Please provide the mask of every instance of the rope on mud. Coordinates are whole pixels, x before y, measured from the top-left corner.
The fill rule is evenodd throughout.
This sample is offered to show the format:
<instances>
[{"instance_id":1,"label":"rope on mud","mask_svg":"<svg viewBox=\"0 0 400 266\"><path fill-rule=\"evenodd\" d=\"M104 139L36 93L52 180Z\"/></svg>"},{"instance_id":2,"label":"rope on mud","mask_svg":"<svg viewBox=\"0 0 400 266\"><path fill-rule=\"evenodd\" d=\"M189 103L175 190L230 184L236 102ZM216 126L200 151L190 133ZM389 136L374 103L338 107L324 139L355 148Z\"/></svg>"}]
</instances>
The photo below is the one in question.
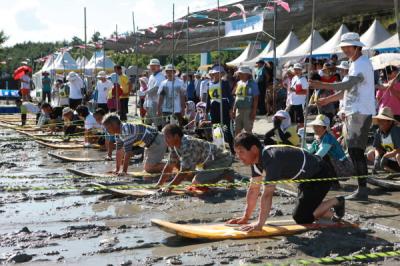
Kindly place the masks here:
<instances>
[{"instance_id":1,"label":"rope on mud","mask_svg":"<svg viewBox=\"0 0 400 266\"><path fill-rule=\"evenodd\" d=\"M95 184L90 184L94 190L117 189L125 190L132 189L160 189L164 188L177 189L185 189L189 185L192 187L224 188L228 186L239 188L242 187L247 187L250 185L268 185L291 184L295 184L315 182L340 181L340 180L357 179L367 178L372 175L361 175L363 176L340 177L324 178L302 179L289 179L273 181L261 181L257 182L251 181L242 181L231 183L223 182L225 183L201 184L181 184L168 186L168 185L159 187L153 184L129 185L109 185L111 186L103 185L99 186ZM52 190L78 190L77 186L69 185L61 185L59 186L10 186L0 187L0 191L14 192L17 191L26 191L33 190L31 191ZM85 177L77 175L69 175L67 176L57 176L57 178L74 179L90 178L97 179L109 179L119 177L116 175L94 177ZM203 172L208 172L226 170L232 168L217 168L213 169L201 170ZM0 178L28 178L30 177L0 175ZM145 177L156 177L161 175L159 174L150 174ZM138 179L140 177L128 176L121 176L121 177ZM196 173L200 171L186 171L181 173ZM385 176L388 174L378 174L374 177L381 176ZM167 173L165 174L173 175L178 174L175 172L171 173Z\"/></svg>"},{"instance_id":2,"label":"rope on mud","mask_svg":"<svg viewBox=\"0 0 400 266\"><path fill-rule=\"evenodd\" d=\"M332 257L328 257L313 259L301 259L284 263L274 264L270 263L260 264L256 265L262 266L285 265L305 265L328 264L334 264L346 262L358 261L375 260L379 259L392 257L396 257L400 256L400 251L396 251L380 252L374 253L362 254L343 256Z\"/></svg>"}]
</instances>

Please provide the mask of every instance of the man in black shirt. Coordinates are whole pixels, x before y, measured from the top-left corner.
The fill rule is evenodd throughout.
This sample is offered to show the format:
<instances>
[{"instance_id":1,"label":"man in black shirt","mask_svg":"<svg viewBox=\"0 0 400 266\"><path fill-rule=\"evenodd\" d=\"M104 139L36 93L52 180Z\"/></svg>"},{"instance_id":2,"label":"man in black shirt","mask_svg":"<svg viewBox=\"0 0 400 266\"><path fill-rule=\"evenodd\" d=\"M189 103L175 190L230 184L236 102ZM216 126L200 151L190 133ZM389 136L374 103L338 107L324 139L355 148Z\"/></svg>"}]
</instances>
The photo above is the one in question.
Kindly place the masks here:
<instances>
[{"instance_id":1,"label":"man in black shirt","mask_svg":"<svg viewBox=\"0 0 400 266\"><path fill-rule=\"evenodd\" d=\"M301 149L295 147L282 145L275 145L263 147L257 137L248 133L241 133L235 139L235 150L238 157L243 163L252 167L252 183L249 188L247 195L247 201L245 213L242 217L230 220L227 224L244 224L239 230L246 231L261 230L267 219L272 205L272 199L275 188L275 184L269 184L266 182L291 179L304 179L327 178L332 177L330 167L323 161L316 156L312 155ZM336 215L339 219L343 217L345 208L344 197L337 197L323 202L323 200L330 189L331 185L331 181L301 182L299 188L298 201L293 213L293 219L299 224L309 224L320 218L332 218ZM250 224L247 224L255 207L263 180L265 183L263 192L260 201L260 211L258 221ZM330 210L333 208L335 213Z\"/></svg>"}]
</instances>

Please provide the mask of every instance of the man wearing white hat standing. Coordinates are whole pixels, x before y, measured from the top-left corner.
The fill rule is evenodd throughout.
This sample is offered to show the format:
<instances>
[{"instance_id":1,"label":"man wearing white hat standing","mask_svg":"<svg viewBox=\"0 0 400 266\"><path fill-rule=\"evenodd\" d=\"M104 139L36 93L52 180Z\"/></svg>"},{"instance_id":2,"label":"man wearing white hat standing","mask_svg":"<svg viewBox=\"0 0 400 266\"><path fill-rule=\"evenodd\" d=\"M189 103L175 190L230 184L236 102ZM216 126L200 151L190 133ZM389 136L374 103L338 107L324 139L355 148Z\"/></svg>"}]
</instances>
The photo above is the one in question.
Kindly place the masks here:
<instances>
[{"instance_id":1,"label":"man wearing white hat standing","mask_svg":"<svg viewBox=\"0 0 400 266\"><path fill-rule=\"evenodd\" d=\"M362 48L364 45L360 40L359 34L353 32L349 32L342 35L339 46L351 62L349 69L349 76L347 81L336 83L324 83L316 81L311 81L311 86L324 89L331 89L340 91L333 95L319 100L318 104L322 106L339 100L343 98L344 100L345 123L346 129L345 139L349 154L355 167L356 175L361 176L368 174L367 165L367 161L364 154L367 145L368 137L368 133L372 121L372 117L375 113L375 91L373 67L368 57L362 54ZM368 201L367 178L358 178L358 190L346 199Z\"/></svg>"},{"instance_id":2,"label":"man wearing white hat standing","mask_svg":"<svg viewBox=\"0 0 400 266\"><path fill-rule=\"evenodd\" d=\"M107 79L107 75L105 71L100 71L97 76L98 80L96 84L95 93L95 102L97 103L97 107L103 109L107 114L108 112L107 101L107 97L109 93L109 92L113 87L113 83L109 80Z\"/></svg>"},{"instance_id":3,"label":"man wearing white hat standing","mask_svg":"<svg viewBox=\"0 0 400 266\"><path fill-rule=\"evenodd\" d=\"M68 74L67 78L68 82L67 84L70 89L69 90L69 107L75 110L79 104L80 105L82 103L83 93L82 95L82 90L84 86L83 80L80 78L78 74L72 71Z\"/></svg>"},{"instance_id":4,"label":"man wearing white hat standing","mask_svg":"<svg viewBox=\"0 0 400 266\"><path fill-rule=\"evenodd\" d=\"M248 67L239 67L238 71L235 73L239 76L239 80L236 86L235 94L236 96L233 111L233 116L235 119L235 136L239 134L244 129L246 132L251 133L253 128L254 121L256 116L258 103L259 91L257 83L252 79L252 70Z\"/></svg>"},{"instance_id":5,"label":"man wearing white hat standing","mask_svg":"<svg viewBox=\"0 0 400 266\"><path fill-rule=\"evenodd\" d=\"M294 76L291 81L290 90L292 93L289 103L289 113L291 117L292 122L297 123L299 129L300 128L304 127L304 115L303 108L305 104L309 85L306 78L302 74L303 67L301 63L296 63L293 67Z\"/></svg>"},{"instance_id":6,"label":"man wearing white hat standing","mask_svg":"<svg viewBox=\"0 0 400 266\"><path fill-rule=\"evenodd\" d=\"M183 127L183 115L185 108L185 96L183 92L183 80L175 78L175 68L172 64L165 66L165 70L167 78L166 80L162 81L158 90L159 99L157 108L157 115L162 116L166 118L172 115L179 121L179 125ZM167 119L163 119L164 121Z\"/></svg>"},{"instance_id":7,"label":"man wearing white hat standing","mask_svg":"<svg viewBox=\"0 0 400 266\"><path fill-rule=\"evenodd\" d=\"M158 96L158 92L161 82L165 80L165 78L161 71L161 67L159 59L151 59L148 67L152 73L149 79L148 88L145 92L145 98L144 107L146 110L145 124L150 125L154 124L160 131L162 128L162 124L159 117L157 115L157 105L159 97Z\"/></svg>"}]
</instances>

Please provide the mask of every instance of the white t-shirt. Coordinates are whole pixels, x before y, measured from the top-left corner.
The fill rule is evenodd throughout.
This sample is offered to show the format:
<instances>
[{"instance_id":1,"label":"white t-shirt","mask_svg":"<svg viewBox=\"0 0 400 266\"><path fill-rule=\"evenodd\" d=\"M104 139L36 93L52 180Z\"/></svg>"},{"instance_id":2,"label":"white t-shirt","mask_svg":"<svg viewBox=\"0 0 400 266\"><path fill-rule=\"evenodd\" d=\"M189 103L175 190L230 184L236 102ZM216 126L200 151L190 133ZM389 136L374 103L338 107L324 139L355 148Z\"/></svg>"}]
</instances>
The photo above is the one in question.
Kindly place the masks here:
<instances>
[{"instance_id":1,"label":"white t-shirt","mask_svg":"<svg viewBox=\"0 0 400 266\"><path fill-rule=\"evenodd\" d=\"M99 80L96 85L97 95L97 103L102 104L106 104L107 102L107 97L109 92L113 87L113 83L109 80L107 80L104 82L100 80Z\"/></svg>"},{"instance_id":2,"label":"white t-shirt","mask_svg":"<svg viewBox=\"0 0 400 266\"><path fill-rule=\"evenodd\" d=\"M358 76L360 73L363 77L363 81L357 84L349 90L345 90L343 98L344 102L344 110L347 115L358 113L366 115L375 115L376 111L375 106L375 94L374 77L374 73L372 65L370 61L367 56L363 55L355 61L350 64L349 72L348 76Z\"/></svg>"},{"instance_id":3,"label":"white t-shirt","mask_svg":"<svg viewBox=\"0 0 400 266\"><path fill-rule=\"evenodd\" d=\"M294 76L291 81L291 85L290 86L293 92L291 95L289 103L291 105L302 105L304 106L306 99L306 94L302 95L296 94L295 90L297 85L301 85L302 89L303 90L307 90L309 86L307 81L305 77Z\"/></svg>"},{"instance_id":4,"label":"white t-shirt","mask_svg":"<svg viewBox=\"0 0 400 266\"><path fill-rule=\"evenodd\" d=\"M24 89L29 89L30 87L30 80L31 80L29 76L25 74L25 76L24 74L21 78L21 89L26 88Z\"/></svg>"},{"instance_id":5,"label":"white t-shirt","mask_svg":"<svg viewBox=\"0 0 400 266\"><path fill-rule=\"evenodd\" d=\"M205 79L201 81L200 86L200 96L204 96L203 95L208 93L209 84L210 80L209 79Z\"/></svg>"},{"instance_id":6,"label":"white t-shirt","mask_svg":"<svg viewBox=\"0 0 400 266\"><path fill-rule=\"evenodd\" d=\"M165 78L161 71L156 74L157 75L152 74L149 79L148 85L148 89L145 91L146 95L144 105L144 107L149 108L156 108L158 101L158 92L161 82L165 80Z\"/></svg>"},{"instance_id":7,"label":"white t-shirt","mask_svg":"<svg viewBox=\"0 0 400 266\"><path fill-rule=\"evenodd\" d=\"M102 125L97 123L92 113L88 113L90 114L85 118L84 122L84 126L85 130L96 129L102 129Z\"/></svg>"},{"instance_id":8,"label":"white t-shirt","mask_svg":"<svg viewBox=\"0 0 400 266\"><path fill-rule=\"evenodd\" d=\"M161 82L160 87L158 91L158 95L162 95L164 97L163 99L162 112L169 113L179 113L182 111L181 106L181 99L183 91L182 86L183 88L183 81L180 79L176 79L173 81L165 80ZM172 84L174 84L174 89L172 89Z\"/></svg>"},{"instance_id":9,"label":"white t-shirt","mask_svg":"<svg viewBox=\"0 0 400 266\"><path fill-rule=\"evenodd\" d=\"M82 93L81 89L82 89L84 85L82 79L80 78L76 78L78 79L68 82L68 84L70 88L69 98L72 99L82 99Z\"/></svg>"}]
</instances>

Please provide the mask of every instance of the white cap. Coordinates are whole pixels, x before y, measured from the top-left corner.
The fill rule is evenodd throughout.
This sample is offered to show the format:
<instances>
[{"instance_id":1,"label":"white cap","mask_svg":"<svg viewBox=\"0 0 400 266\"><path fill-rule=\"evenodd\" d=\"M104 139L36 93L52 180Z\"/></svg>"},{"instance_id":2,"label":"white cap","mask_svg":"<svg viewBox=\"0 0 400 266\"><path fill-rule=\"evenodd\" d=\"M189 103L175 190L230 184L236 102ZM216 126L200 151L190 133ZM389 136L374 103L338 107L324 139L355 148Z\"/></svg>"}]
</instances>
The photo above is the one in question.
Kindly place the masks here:
<instances>
[{"instance_id":1,"label":"white cap","mask_svg":"<svg viewBox=\"0 0 400 266\"><path fill-rule=\"evenodd\" d=\"M155 58L154 58L150 60L149 66L154 65L156 65L160 66L161 65L159 60Z\"/></svg>"},{"instance_id":2,"label":"white cap","mask_svg":"<svg viewBox=\"0 0 400 266\"><path fill-rule=\"evenodd\" d=\"M349 32L344 34L341 36L341 41L338 46L338 47L353 46L364 47L365 45L360 41L360 37L358 33L353 32Z\"/></svg>"},{"instance_id":3,"label":"white cap","mask_svg":"<svg viewBox=\"0 0 400 266\"><path fill-rule=\"evenodd\" d=\"M75 111L69 107L65 107L64 109L63 107L62 114L63 115L64 115L71 112L73 113Z\"/></svg>"},{"instance_id":4,"label":"white cap","mask_svg":"<svg viewBox=\"0 0 400 266\"><path fill-rule=\"evenodd\" d=\"M237 69L236 73L240 73L252 75L252 71L250 67L244 66L240 66L238 70Z\"/></svg>"},{"instance_id":5,"label":"white cap","mask_svg":"<svg viewBox=\"0 0 400 266\"><path fill-rule=\"evenodd\" d=\"M293 69L296 70L294 69L298 69L302 70L303 68L302 64L301 63L298 63L294 64Z\"/></svg>"},{"instance_id":6,"label":"white cap","mask_svg":"<svg viewBox=\"0 0 400 266\"><path fill-rule=\"evenodd\" d=\"M349 62L347 61L343 61L339 64L341 65L336 66L336 68L348 70L349 68Z\"/></svg>"},{"instance_id":7,"label":"white cap","mask_svg":"<svg viewBox=\"0 0 400 266\"><path fill-rule=\"evenodd\" d=\"M66 78L68 81L73 81L77 79L78 78L78 74L72 71L72 72L69 73Z\"/></svg>"},{"instance_id":8,"label":"white cap","mask_svg":"<svg viewBox=\"0 0 400 266\"><path fill-rule=\"evenodd\" d=\"M97 78L106 78L107 76L106 72L105 71L101 71L99 72L98 73Z\"/></svg>"},{"instance_id":9,"label":"white cap","mask_svg":"<svg viewBox=\"0 0 400 266\"><path fill-rule=\"evenodd\" d=\"M166 65L164 70L167 71L175 71L175 67L171 64L167 64L169 65Z\"/></svg>"},{"instance_id":10,"label":"white cap","mask_svg":"<svg viewBox=\"0 0 400 266\"><path fill-rule=\"evenodd\" d=\"M309 124L312 126L323 126L329 129L330 125L330 119L326 116L321 114L319 115L315 118L316 119Z\"/></svg>"}]
</instances>

